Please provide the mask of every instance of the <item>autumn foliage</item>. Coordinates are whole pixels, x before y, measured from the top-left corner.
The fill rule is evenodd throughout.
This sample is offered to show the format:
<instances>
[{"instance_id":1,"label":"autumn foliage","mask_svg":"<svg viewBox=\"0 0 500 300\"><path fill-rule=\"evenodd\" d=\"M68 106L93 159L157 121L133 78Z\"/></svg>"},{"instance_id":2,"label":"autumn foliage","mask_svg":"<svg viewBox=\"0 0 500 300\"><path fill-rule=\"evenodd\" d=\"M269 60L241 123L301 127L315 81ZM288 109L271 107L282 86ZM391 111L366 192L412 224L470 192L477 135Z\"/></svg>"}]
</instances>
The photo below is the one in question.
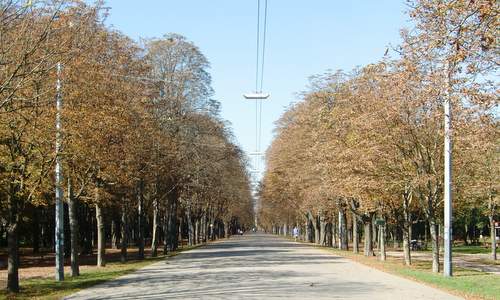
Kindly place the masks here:
<instances>
[{"instance_id":1,"label":"autumn foliage","mask_svg":"<svg viewBox=\"0 0 500 300\"><path fill-rule=\"evenodd\" d=\"M379 62L347 72L340 71L312 77L310 87L299 102L291 106L276 123L276 136L267 153L267 169L261 187L260 221L263 227L272 232L289 234L292 227L299 226L305 240L346 249L350 240L356 253L361 232L357 223L364 225L365 255L373 255L376 243L381 259L385 259L385 236L393 240L396 247L402 240L406 263L411 264L410 245L412 239L423 239L430 233L433 255L433 271L439 271L439 241L443 215L444 125L443 103L450 100L453 110L453 175L454 239L475 242L480 234L491 235L492 257L496 259L493 219L498 220L498 193L500 178L498 158L498 82L495 76L498 72L498 1L436 1L416 0L409 2L409 14L416 27L402 30L402 44L394 49L395 57L386 56Z\"/></svg>"},{"instance_id":2,"label":"autumn foliage","mask_svg":"<svg viewBox=\"0 0 500 300\"><path fill-rule=\"evenodd\" d=\"M103 22L108 12L100 3L89 5L82 1L0 1L0 241L8 244L8 290L18 292L19 246L32 246L35 253L53 245L55 135L56 64L61 63L62 131L62 154L65 200L69 217L65 225L67 229L65 244L66 254L71 256L72 276L78 276L78 254L91 253L97 244L97 265L105 266L105 246L121 248L122 260L127 260L127 247L136 246L139 250L139 258L144 257L145 247L151 247L151 255L175 250L184 238L190 245L229 235L235 230L248 228L253 222L253 211L245 157L235 142L228 123L219 116L219 103L211 98L213 94L208 61L195 45L180 35L169 34L157 39L145 40L141 46L123 34L105 26Z\"/></svg>"}]
</instances>

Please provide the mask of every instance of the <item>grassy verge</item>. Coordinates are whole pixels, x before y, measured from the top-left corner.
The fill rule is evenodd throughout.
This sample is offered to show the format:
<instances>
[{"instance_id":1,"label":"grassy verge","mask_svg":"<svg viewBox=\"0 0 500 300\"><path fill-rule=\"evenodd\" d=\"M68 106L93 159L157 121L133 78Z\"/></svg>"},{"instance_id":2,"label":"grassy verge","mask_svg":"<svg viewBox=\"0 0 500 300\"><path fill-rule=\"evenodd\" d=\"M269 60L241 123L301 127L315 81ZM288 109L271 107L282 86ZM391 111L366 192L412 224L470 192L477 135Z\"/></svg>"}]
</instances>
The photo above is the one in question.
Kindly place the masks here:
<instances>
[{"instance_id":1,"label":"grassy verge","mask_svg":"<svg viewBox=\"0 0 500 300\"><path fill-rule=\"evenodd\" d=\"M8 293L4 290L0 290L0 299L41 299L45 300L54 299L60 299L65 296L86 288L93 286L135 271L141 268L169 257L174 256L181 252L195 248L193 247L186 247L176 252L172 252L166 256L161 256L154 258L147 258L143 260L132 260L125 263L115 262L109 263L103 268L89 270L77 277L70 277L68 273L64 282L58 282L51 278L45 278L29 279L21 281L21 291L17 294Z\"/></svg>"},{"instance_id":2,"label":"grassy verge","mask_svg":"<svg viewBox=\"0 0 500 300\"><path fill-rule=\"evenodd\" d=\"M455 246L453 247L453 251L454 253L473 254L491 254L491 248L490 248L483 246L472 245L470 246Z\"/></svg>"},{"instance_id":3,"label":"grassy verge","mask_svg":"<svg viewBox=\"0 0 500 300\"><path fill-rule=\"evenodd\" d=\"M355 261L381 270L392 274L401 276L445 290L468 299L500 299L500 276L483 272L458 268L454 268L454 275L451 279L443 277L442 273L436 274L431 272L431 262L427 261L414 260L412 266L408 267L404 265L400 259L393 258L389 258L384 262L379 261L376 257L366 257L362 255L330 248L322 248L331 253L349 258Z\"/></svg>"}]
</instances>

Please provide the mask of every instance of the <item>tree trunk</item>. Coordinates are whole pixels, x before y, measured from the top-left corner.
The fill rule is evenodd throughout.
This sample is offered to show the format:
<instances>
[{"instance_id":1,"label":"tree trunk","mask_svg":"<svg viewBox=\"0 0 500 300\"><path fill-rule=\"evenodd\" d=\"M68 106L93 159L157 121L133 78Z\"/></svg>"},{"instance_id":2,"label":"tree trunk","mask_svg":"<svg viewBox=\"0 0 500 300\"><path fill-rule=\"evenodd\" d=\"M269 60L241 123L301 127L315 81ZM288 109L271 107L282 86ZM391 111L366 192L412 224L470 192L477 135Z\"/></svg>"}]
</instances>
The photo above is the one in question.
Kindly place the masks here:
<instances>
[{"instance_id":1,"label":"tree trunk","mask_svg":"<svg viewBox=\"0 0 500 300\"><path fill-rule=\"evenodd\" d=\"M186 211L186 220L188 227L188 245L191 246L193 245L194 241L194 231L190 208L187 208Z\"/></svg>"},{"instance_id":2,"label":"tree trunk","mask_svg":"<svg viewBox=\"0 0 500 300\"><path fill-rule=\"evenodd\" d=\"M332 245L332 224L331 222L327 222L326 227L325 240L326 238L326 246L331 247Z\"/></svg>"},{"instance_id":3,"label":"tree trunk","mask_svg":"<svg viewBox=\"0 0 500 300\"><path fill-rule=\"evenodd\" d=\"M412 235L411 237L412 217L410 211L410 205L412 198L412 193L409 187L407 185L403 194L403 248L405 264L409 266L411 263L411 241Z\"/></svg>"},{"instance_id":4,"label":"tree trunk","mask_svg":"<svg viewBox=\"0 0 500 300\"><path fill-rule=\"evenodd\" d=\"M144 200L143 195L144 185L144 181L141 179L138 184L137 194L138 208L138 232L137 236L138 248L138 259L142 260L143 258L144 260L144 246L145 248L144 233L145 222L144 213Z\"/></svg>"},{"instance_id":5,"label":"tree trunk","mask_svg":"<svg viewBox=\"0 0 500 300\"><path fill-rule=\"evenodd\" d=\"M312 223L313 221L311 213L310 212L307 214L306 227L306 237L308 242L312 243L313 241L313 225Z\"/></svg>"},{"instance_id":6,"label":"tree trunk","mask_svg":"<svg viewBox=\"0 0 500 300\"><path fill-rule=\"evenodd\" d=\"M118 222L117 222L115 214L113 212L111 223L111 247L114 249L118 249L119 245L119 229Z\"/></svg>"},{"instance_id":7,"label":"tree trunk","mask_svg":"<svg viewBox=\"0 0 500 300\"><path fill-rule=\"evenodd\" d=\"M354 213L352 213L352 225L353 243L353 253L359 253L359 246L358 227L358 218L356 214Z\"/></svg>"},{"instance_id":8,"label":"tree trunk","mask_svg":"<svg viewBox=\"0 0 500 300\"><path fill-rule=\"evenodd\" d=\"M496 234L495 221L492 214L489 217L490 225L490 229L491 247L491 256L492 260L497 260L496 240Z\"/></svg>"},{"instance_id":9,"label":"tree trunk","mask_svg":"<svg viewBox=\"0 0 500 300\"><path fill-rule=\"evenodd\" d=\"M374 256L373 245L373 239L372 235L373 231L372 225L373 219L373 213L370 213L368 217L365 217L363 221L364 223L364 255L367 256Z\"/></svg>"},{"instance_id":10,"label":"tree trunk","mask_svg":"<svg viewBox=\"0 0 500 300\"><path fill-rule=\"evenodd\" d=\"M201 241L202 243L206 243L208 239L207 232L208 227L207 222L207 216L206 212L204 212L202 217L201 226L202 230L201 235L202 239Z\"/></svg>"},{"instance_id":11,"label":"tree trunk","mask_svg":"<svg viewBox=\"0 0 500 300\"><path fill-rule=\"evenodd\" d=\"M68 178L67 196L68 206L68 211L70 230L70 239L71 271L71 276L75 277L80 275L79 268L79 263L78 259L79 251L79 232L77 214L77 205L76 200L73 195L71 178Z\"/></svg>"},{"instance_id":12,"label":"tree trunk","mask_svg":"<svg viewBox=\"0 0 500 300\"><path fill-rule=\"evenodd\" d=\"M105 229L103 216L102 209L99 203L98 194L98 188L96 188L96 199L97 201L95 205L96 212L97 230L97 266L100 267L104 267L106 263L105 260Z\"/></svg>"},{"instance_id":13,"label":"tree trunk","mask_svg":"<svg viewBox=\"0 0 500 300\"><path fill-rule=\"evenodd\" d=\"M339 220L340 226L339 224L340 245L340 249L343 250L348 250L348 246L347 227L347 220L345 210L342 206L339 210Z\"/></svg>"},{"instance_id":14,"label":"tree trunk","mask_svg":"<svg viewBox=\"0 0 500 300\"><path fill-rule=\"evenodd\" d=\"M231 233L230 232L230 223L226 221L225 220L223 224L224 228L224 236L225 238L229 238Z\"/></svg>"},{"instance_id":15,"label":"tree trunk","mask_svg":"<svg viewBox=\"0 0 500 300\"><path fill-rule=\"evenodd\" d=\"M7 290L15 293L19 292L19 277L18 273L19 265L19 255L18 232L19 215L18 208L19 205L16 193L11 191L10 195L8 195L9 215L9 222L7 226L8 255L8 269Z\"/></svg>"},{"instance_id":16,"label":"tree trunk","mask_svg":"<svg viewBox=\"0 0 500 300\"><path fill-rule=\"evenodd\" d=\"M404 260L406 265L411 265L411 254L410 241L411 243L410 234L410 230L411 224L408 222L404 221L403 224L403 242Z\"/></svg>"},{"instance_id":17,"label":"tree trunk","mask_svg":"<svg viewBox=\"0 0 500 300\"><path fill-rule=\"evenodd\" d=\"M440 272L439 259L439 233L438 224L434 221L436 220L431 220L429 221L430 225L430 229L432 242L432 271L436 273Z\"/></svg>"},{"instance_id":18,"label":"tree trunk","mask_svg":"<svg viewBox=\"0 0 500 300\"><path fill-rule=\"evenodd\" d=\"M151 245L152 257L156 257L157 255L157 250L159 242L159 234L160 230L159 221L159 202L156 196L156 194L153 200L153 233Z\"/></svg>"},{"instance_id":19,"label":"tree trunk","mask_svg":"<svg viewBox=\"0 0 500 300\"><path fill-rule=\"evenodd\" d=\"M494 201L493 195L490 195L488 205L490 228L491 248L491 256L492 260L497 260L496 237L496 233L495 222L494 218L496 209Z\"/></svg>"},{"instance_id":20,"label":"tree trunk","mask_svg":"<svg viewBox=\"0 0 500 300\"><path fill-rule=\"evenodd\" d=\"M120 245L121 249L121 253L120 258L121 258L121 262L124 263L127 261L127 257L128 237L128 225L127 212L126 208L125 199L122 200L121 215L120 230L121 234Z\"/></svg>"},{"instance_id":21,"label":"tree trunk","mask_svg":"<svg viewBox=\"0 0 500 300\"><path fill-rule=\"evenodd\" d=\"M195 244L199 244L200 230L200 222L199 218L197 218L194 225L194 240Z\"/></svg>"},{"instance_id":22,"label":"tree trunk","mask_svg":"<svg viewBox=\"0 0 500 300\"><path fill-rule=\"evenodd\" d=\"M399 223L397 223L394 227L392 231L392 234L393 248L398 250L399 246L398 229Z\"/></svg>"},{"instance_id":23,"label":"tree trunk","mask_svg":"<svg viewBox=\"0 0 500 300\"><path fill-rule=\"evenodd\" d=\"M372 220L372 243L374 248L378 248L378 227L375 223L374 221L376 217L374 213Z\"/></svg>"},{"instance_id":24,"label":"tree trunk","mask_svg":"<svg viewBox=\"0 0 500 300\"><path fill-rule=\"evenodd\" d=\"M326 223L325 218L323 213L322 212L319 216L319 223L320 235L320 239L319 243L321 246L325 246L326 244L326 234L327 236L326 227Z\"/></svg>"},{"instance_id":25,"label":"tree trunk","mask_svg":"<svg viewBox=\"0 0 500 300\"><path fill-rule=\"evenodd\" d=\"M333 213L332 218L332 247L334 248L338 247L338 242L339 238L338 231L338 215L337 213Z\"/></svg>"},{"instance_id":26,"label":"tree trunk","mask_svg":"<svg viewBox=\"0 0 500 300\"><path fill-rule=\"evenodd\" d=\"M380 255L380 259L381 261L385 261L386 259L385 238L385 225L381 225L383 226L379 226L379 243Z\"/></svg>"},{"instance_id":27,"label":"tree trunk","mask_svg":"<svg viewBox=\"0 0 500 300\"><path fill-rule=\"evenodd\" d=\"M167 221L165 233L165 240L166 246L164 249L165 255L169 251L175 251L177 248L177 241L178 237L177 226L177 190L174 186L169 192L167 196L166 215Z\"/></svg>"}]
</instances>

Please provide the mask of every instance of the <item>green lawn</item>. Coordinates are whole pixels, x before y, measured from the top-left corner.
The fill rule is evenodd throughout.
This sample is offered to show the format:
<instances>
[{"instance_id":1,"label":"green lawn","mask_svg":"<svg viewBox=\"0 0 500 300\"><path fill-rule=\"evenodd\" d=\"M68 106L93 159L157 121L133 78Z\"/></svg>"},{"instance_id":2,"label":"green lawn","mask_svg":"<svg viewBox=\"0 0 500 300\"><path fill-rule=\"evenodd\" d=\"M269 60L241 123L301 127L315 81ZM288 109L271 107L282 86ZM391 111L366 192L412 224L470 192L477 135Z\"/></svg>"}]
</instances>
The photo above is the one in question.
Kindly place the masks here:
<instances>
[{"instance_id":1,"label":"green lawn","mask_svg":"<svg viewBox=\"0 0 500 300\"><path fill-rule=\"evenodd\" d=\"M451 279L443 277L442 273L436 274L431 272L431 262L414 260L411 267L404 266L400 259L390 258L385 262L381 262L375 257L366 257L335 249L327 248L323 248L335 254L347 257L356 261L392 274L398 275L424 283L442 289L469 299L500 299L500 276L488 273L458 268L454 268L454 275Z\"/></svg>"},{"instance_id":2,"label":"green lawn","mask_svg":"<svg viewBox=\"0 0 500 300\"><path fill-rule=\"evenodd\" d=\"M109 263L104 268L87 270L78 277L70 277L68 273L64 282L58 282L51 278L31 279L20 281L21 291L17 294L10 294L3 290L0 291L0 299L42 299L46 300L53 299L59 299L67 295L74 293L78 291L132 272L153 263L165 259L165 255L154 258L149 258L139 261L130 261L126 263L115 262ZM185 248L179 251L170 253L168 256L173 256L179 253L194 248Z\"/></svg>"},{"instance_id":3,"label":"green lawn","mask_svg":"<svg viewBox=\"0 0 500 300\"><path fill-rule=\"evenodd\" d=\"M491 248L482 246L455 246L453 247L453 251L454 253L473 254L490 254L491 252Z\"/></svg>"}]
</instances>

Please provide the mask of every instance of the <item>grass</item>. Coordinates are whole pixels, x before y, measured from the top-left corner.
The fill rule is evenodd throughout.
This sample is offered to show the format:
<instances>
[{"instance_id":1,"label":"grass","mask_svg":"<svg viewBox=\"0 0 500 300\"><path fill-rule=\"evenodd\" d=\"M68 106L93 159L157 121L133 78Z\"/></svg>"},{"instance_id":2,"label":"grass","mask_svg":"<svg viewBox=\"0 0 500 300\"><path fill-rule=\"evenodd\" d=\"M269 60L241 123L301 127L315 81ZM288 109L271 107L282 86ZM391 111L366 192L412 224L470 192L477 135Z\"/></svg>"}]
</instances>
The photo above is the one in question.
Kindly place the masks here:
<instances>
[{"instance_id":1,"label":"grass","mask_svg":"<svg viewBox=\"0 0 500 300\"><path fill-rule=\"evenodd\" d=\"M444 278L441 272L437 274L431 272L431 262L427 261L413 260L413 265L409 267L405 266L400 259L390 258L384 262L379 261L376 257L366 257L362 255L330 248L324 248L324 249L337 255L344 256L361 263L381 270L392 274L401 276L442 289L457 295L470 299L500 299L500 276L483 272L458 268L454 268L454 276L451 278Z\"/></svg>"},{"instance_id":2,"label":"grass","mask_svg":"<svg viewBox=\"0 0 500 300\"><path fill-rule=\"evenodd\" d=\"M454 253L471 254L491 254L491 248L477 245L473 245L475 246L455 246L453 247L453 251Z\"/></svg>"},{"instance_id":3,"label":"grass","mask_svg":"<svg viewBox=\"0 0 500 300\"><path fill-rule=\"evenodd\" d=\"M90 287L133 272L141 268L169 257L174 256L181 252L195 247L185 247L176 252L172 252L166 256L161 256L154 258L147 258L143 260L133 260L125 263L115 262L109 263L103 268L89 270L77 277L70 277L69 274L65 274L66 281L58 282L51 278L45 278L29 279L21 281L21 291L17 294L9 293L5 290L0 290L0 299L17 299L21 300L28 299L41 299L45 300L54 299L60 299L65 296Z\"/></svg>"}]
</instances>

